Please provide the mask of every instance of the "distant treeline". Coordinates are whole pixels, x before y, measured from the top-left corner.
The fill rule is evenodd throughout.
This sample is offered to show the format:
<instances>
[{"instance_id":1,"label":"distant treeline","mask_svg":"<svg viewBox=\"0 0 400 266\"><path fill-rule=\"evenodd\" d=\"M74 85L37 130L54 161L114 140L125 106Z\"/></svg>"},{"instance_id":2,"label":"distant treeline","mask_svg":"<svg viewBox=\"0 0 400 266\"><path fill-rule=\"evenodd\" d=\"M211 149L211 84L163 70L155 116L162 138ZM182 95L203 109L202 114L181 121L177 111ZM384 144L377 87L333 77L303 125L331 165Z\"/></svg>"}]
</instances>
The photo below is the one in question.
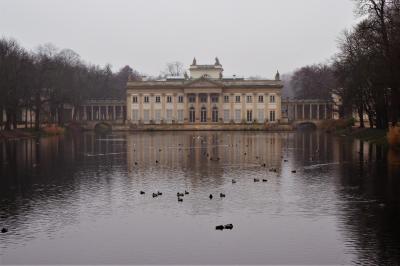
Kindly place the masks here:
<instances>
[{"instance_id":1,"label":"distant treeline","mask_svg":"<svg viewBox=\"0 0 400 266\"><path fill-rule=\"evenodd\" d=\"M360 126L364 128L363 113L368 115L370 127L386 129L390 124L394 125L398 122L400 114L400 0L354 0L356 4L356 11L360 18L360 22L350 30L344 32L339 41L339 51L328 64L322 64L303 67L295 72L288 83L294 91L295 97L300 99L319 98L325 99L331 97L331 93L335 93L342 97L343 105L342 116L351 115L354 109L360 118Z\"/></svg>"},{"instance_id":2,"label":"distant treeline","mask_svg":"<svg viewBox=\"0 0 400 266\"><path fill-rule=\"evenodd\" d=\"M66 103L78 108L85 100L92 99L107 98L124 99L126 83L130 75L134 79L139 79L139 74L127 65L114 74L109 64L104 67L85 63L76 52L69 49L59 50L50 44L42 45L34 51L28 51L22 47L14 39L0 38L0 122L5 130L17 127L17 118L21 110L31 110L34 114L35 128L39 129L42 114L45 108L54 123L63 124L63 108ZM4 112L6 118L3 122Z\"/></svg>"}]
</instances>

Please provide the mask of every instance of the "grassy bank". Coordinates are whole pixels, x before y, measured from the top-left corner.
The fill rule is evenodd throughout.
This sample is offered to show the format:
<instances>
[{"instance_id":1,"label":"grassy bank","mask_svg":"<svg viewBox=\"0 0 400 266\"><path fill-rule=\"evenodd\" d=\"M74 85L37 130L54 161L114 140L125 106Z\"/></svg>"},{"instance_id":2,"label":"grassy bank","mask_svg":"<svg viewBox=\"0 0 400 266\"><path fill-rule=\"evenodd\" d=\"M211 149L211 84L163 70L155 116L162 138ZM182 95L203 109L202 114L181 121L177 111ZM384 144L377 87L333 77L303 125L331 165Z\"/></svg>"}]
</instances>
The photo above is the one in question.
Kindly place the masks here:
<instances>
[{"instance_id":1,"label":"grassy bank","mask_svg":"<svg viewBox=\"0 0 400 266\"><path fill-rule=\"evenodd\" d=\"M389 129L389 132L385 130L373 128L358 128L354 127L354 119L347 119L345 120L329 120L324 122L321 128L326 131L338 136L349 137L358 139L372 143L383 145L389 145L395 147L399 147L400 143L400 131L399 127Z\"/></svg>"},{"instance_id":2,"label":"grassy bank","mask_svg":"<svg viewBox=\"0 0 400 266\"><path fill-rule=\"evenodd\" d=\"M62 135L65 133L65 129L62 127L55 126L51 125L53 126L48 126L44 127L39 130L29 129L4 130L0 130L0 139L12 140L13 139L22 139L29 138L42 137L51 136Z\"/></svg>"}]
</instances>

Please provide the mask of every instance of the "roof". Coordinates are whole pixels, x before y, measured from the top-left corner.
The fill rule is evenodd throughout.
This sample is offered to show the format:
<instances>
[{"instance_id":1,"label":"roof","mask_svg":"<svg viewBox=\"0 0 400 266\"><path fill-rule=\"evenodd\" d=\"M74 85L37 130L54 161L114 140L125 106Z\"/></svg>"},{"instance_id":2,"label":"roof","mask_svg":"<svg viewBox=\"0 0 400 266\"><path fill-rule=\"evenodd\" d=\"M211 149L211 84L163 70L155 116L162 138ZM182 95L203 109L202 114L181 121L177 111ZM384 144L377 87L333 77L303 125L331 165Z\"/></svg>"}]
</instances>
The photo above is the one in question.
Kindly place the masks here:
<instances>
[{"instance_id":1,"label":"roof","mask_svg":"<svg viewBox=\"0 0 400 266\"><path fill-rule=\"evenodd\" d=\"M275 80L256 80L234 79L210 79L202 77L198 79L173 80L145 81L131 81L127 83L127 87L183 87L195 84L195 83L203 81L204 82L209 82L215 86L228 87L272 87L283 88L283 82Z\"/></svg>"}]
</instances>

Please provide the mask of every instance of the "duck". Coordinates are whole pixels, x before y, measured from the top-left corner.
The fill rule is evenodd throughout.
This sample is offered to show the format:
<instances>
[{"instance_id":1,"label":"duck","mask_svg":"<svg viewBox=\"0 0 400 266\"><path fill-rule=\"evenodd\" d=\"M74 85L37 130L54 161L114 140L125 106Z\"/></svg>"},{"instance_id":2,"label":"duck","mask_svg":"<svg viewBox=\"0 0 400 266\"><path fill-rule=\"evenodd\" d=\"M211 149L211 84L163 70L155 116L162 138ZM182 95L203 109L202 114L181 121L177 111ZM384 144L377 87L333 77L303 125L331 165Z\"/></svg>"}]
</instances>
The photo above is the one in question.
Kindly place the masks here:
<instances>
[{"instance_id":1,"label":"duck","mask_svg":"<svg viewBox=\"0 0 400 266\"><path fill-rule=\"evenodd\" d=\"M262 166L265 167L266 167L266 163L263 163Z\"/></svg>"},{"instance_id":2,"label":"duck","mask_svg":"<svg viewBox=\"0 0 400 266\"><path fill-rule=\"evenodd\" d=\"M265 182L269 181L266 179L261 180L264 182Z\"/></svg>"},{"instance_id":3,"label":"duck","mask_svg":"<svg viewBox=\"0 0 400 266\"><path fill-rule=\"evenodd\" d=\"M296 173L296 170L293 170L290 172L295 173Z\"/></svg>"},{"instance_id":4,"label":"duck","mask_svg":"<svg viewBox=\"0 0 400 266\"><path fill-rule=\"evenodd\" d=\"M232 184L235 184L237 181L233 179L232 180Z\"/></svg>"},{"instance_id":5,"label":"duck","mask_svg":"<svg viewBox=\"0 0 400 266\"><path fill-rule=\"evenodd\" d=\"M138 163L136 162L133 164L138 165Z\"/></svg>"},{"instance_id":6,"label":"duck","mask_svg":"<svg viewBox=\"0 0 400 266\"><path fill-rule=\"evenodd\" d=\"M232 230L233 228L233 224L226 224L224 227L224 229L227 229Z\"/></svg>"},{"instance_id":7,"label":"duck","mask_svg":"<svg viewBox=\"0 0 400 266\"><path fill-rule=\"evenodd\" d=\"M154 193L152 194L153 198L157 197L159 195L156 193Z\"/></svg>"},{"instance_id":8,"label":"duck","mask_svg":"<svg viewBox=\"0 0 400 266\"><path fill-rule=\"evenodd\" d=\"M212 199L213 197L212 193L211 195L210 193L209 198Z\"/></svg>"},{"instance_id":9,"label":"duck","mask_svg":"<svg viewBox=\"0 0 400 266\"><path fill-rule=\"evenodd\" d=\"M218 225L217 227L216 225L216 230L221 230L221 232L224 228L224 226L222 225Z\"/></svg>"},{"instance_id":10,"label":"duck","mask_svg":"<svg viewBox=\"0 0 400 266\"><path fill-rule=\"evenodd\" d=\"M227 196L226 195L222 193L220 193L220 197L222 198Z\"/></svg>"},{"instance_id":11,"label":"duck","mask_svg":"<svg viewBox=\"0 0 400 266\"><path fill-rule=\"evenodd\" d=\"M178 198L178 202L183 202L183 199L179 197Z\"/></svg>"},{"instance_id":12,"label":"duck","mask_svg":"<svg viewBox=\"0 0 400 266\"><path fill-rule=\"evenodd\" d=\"M187 195L189 194L189 192L185 190L184 194Z\"/></svg>"},{"instance_id":13,"label":"duck","mask_svg":"<svg viewBox=\"0 0 400 266\"><path fill-rule=\"evenodd\" d=\"M157 194L158 195L162 195L162 193L158 191Z\"/></svg>"},{"instance_id":14,"label":"duck","mask_svg":"<svg viewBox=\"0 0 400 266\"><path fill-rule=\"evenodd\" d=\"M259 182L260 180L256 178L254 178L254 182Z\"/></svg>"},{"instance_id":15,"label":"duck","mask_svg":"<svg viewBox=\"0 0 400 266\"><path fill-rule=\"evenodd\" d=\"M156 164L160 163L158 162L160 161L156 160Z\"/></svg>"},{"instance_id":16,"label":"duck","mask_svg":"<svg viewBox=\"0 0 400 266\"><path fill-rule=\"evenodd\" d=\"M287 158L286 160L285 158L284 162L288 162Z\"/></svg>"},{"instance_id":17,"label":"duck","mask_svg":"<svg viewBox=\"0 0 400 266\"><path fill-rule=\"evenodd\" d=\"M178 197L183 197L185 195L183 193L179 193L178 191L177 196Z\"/></svg>"},{"instance_id":18,"label":"duck","mask_svg":"<svg viewBox=\"0 0 400 266\"><path fill-rule=\"evenodd\" d=\"M1 233L7 233L8 231L8 229L6 228L2 228L1 231Z\"/></svg>"},{"instance_id":19,"label":"duck","mask_svg":"<svg viewBox=\"0 0 400 266\"><path fill-rule=\"evenodd\" d=\"M144 191L140 191L141 196L142 195L146 193Z\"/></svg>"}]
</instances>

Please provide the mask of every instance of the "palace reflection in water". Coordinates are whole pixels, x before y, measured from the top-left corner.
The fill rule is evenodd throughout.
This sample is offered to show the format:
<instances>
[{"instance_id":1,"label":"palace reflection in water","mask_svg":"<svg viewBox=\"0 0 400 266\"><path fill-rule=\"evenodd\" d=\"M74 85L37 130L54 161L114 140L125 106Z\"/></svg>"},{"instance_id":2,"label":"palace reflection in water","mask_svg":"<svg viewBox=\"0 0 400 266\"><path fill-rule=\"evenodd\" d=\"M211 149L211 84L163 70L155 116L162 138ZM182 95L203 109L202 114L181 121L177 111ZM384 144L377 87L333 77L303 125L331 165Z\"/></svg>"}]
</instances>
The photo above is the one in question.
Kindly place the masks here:
<instances>
[{"instance_id":1,"label":"palace reflection in water","mask_svg":"<svg viewBox=\"0 0 400 266\"><path fill-rule=\"evenodd\" d=\"M368 143L338 138L319 132L276 133L228 132L171 132L125 133L103 136L87 133L77 136L69 136L12 142L0 142L0 225L9 228L8 234L0 234L0 262L5 264L26 263L32 264L59 263L173 263L180 264L195 263L331 264L394 265L400 263L399 200L399 154ZM214 226L222 223L234 223L234 230L227 232L215 232ZM190 191L181 204L176 201L176 191ZM153 200L151 192L163 191L163 196ZM254 183L253 178L267 178L267 183ZM223 199L216 197L221 191L228 196ZM210 193L216 196L212 201L207 198ZM147 191L145 196L138 195L140 190Z\"/></svg>"}]
</instances>

